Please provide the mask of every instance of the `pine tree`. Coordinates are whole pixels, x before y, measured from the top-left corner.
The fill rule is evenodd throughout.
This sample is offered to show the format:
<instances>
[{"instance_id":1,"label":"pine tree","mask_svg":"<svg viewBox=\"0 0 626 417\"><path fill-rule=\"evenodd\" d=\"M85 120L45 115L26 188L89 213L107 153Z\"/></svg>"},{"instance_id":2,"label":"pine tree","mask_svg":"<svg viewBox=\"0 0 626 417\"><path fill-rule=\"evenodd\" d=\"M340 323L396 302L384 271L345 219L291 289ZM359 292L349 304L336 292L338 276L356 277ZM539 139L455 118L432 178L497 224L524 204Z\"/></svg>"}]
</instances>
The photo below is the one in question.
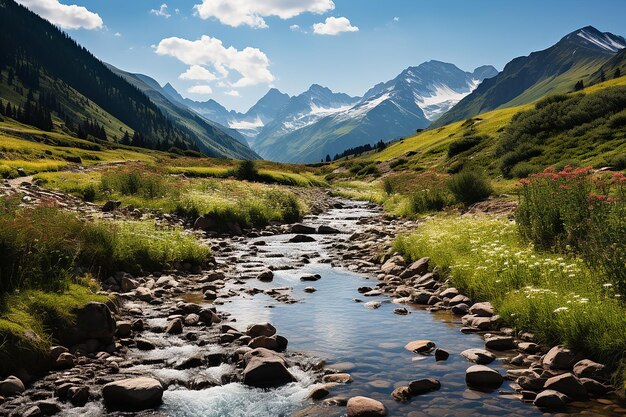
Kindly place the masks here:
<instances>
[{"instance_id":1,"label":"pine tree","mask_svg":"<svg viewBox=\"0 0 626 417\"><path fill-rule=\"evenodd\" d=\"M604 70L601 67L600 72L600 81L602 82L606 81L606 78Z\"/></svg>"},{"instance_id":2,"label":"pine tree","mask_svg":"<svg viewBox=\"0 0 626 417\"><path fill-rule=\"evenodd\" d=\"M574 91L580 91L584 89L584 84L582 80L581 80L577 82L574 87Z\"/></svg>"},{"instance_id":3,"label":"pine tree","mask_svg":"<svg viewBox=\"0 0 626 417\"><path fill-rule=\"evenodd\" d=\"M619 67L617 68L616 69L614 74L614 78L616 78L616 79L620 77L621 77L621 71Z\"/></svg>"},{"instance_id":4,"label":"pine tree","mask_svg":"<svg viewBox=\"0 0 626 417\"><path fill-rule=\"evenodd\" d=\"M331 162L331 158L329 154L327 154L325 160L327 162Z\"/></svg>"}]
</instances>

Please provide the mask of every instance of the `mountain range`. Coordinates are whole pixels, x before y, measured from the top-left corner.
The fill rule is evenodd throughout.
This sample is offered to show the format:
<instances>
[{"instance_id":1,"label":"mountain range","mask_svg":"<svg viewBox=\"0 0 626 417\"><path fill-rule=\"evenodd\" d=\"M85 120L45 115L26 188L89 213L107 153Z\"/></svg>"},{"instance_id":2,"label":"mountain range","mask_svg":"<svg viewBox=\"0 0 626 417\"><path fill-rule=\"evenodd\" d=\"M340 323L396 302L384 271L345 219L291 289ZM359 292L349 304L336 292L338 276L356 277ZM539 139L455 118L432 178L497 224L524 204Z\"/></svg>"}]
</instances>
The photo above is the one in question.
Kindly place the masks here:
<instances>
[{"instance_id":1,"label":"mountain range","mask_svg":"<svg viewBox=\"0 0 626 417\"><path fill-rule=\"evenodd\" d=\"M531 103L546 95L564 93L626 72L626 38L589 26L576 30L546 49L513 59L500 72L487 64L467 73L453 64L432 60L406 69L393 79L374 85L359 98L315 84L303 93L293 96L272 88L245 113L229 110L213 99L201 102L185 98L169 83L162 86L150 76L126 72L99 60L52 24L11 0L0 0L0 102L10 108L19 122L46 130L53 130L100 143L117 142L164 150L174 147L184 150L199 151L209 156L239 159L269 159L281 162L304 163L319 162L354 147L407 137L417 130L434 128L476 116L487 111Z\"/></svg>"},{"instance_id":2,"label":"mountain range","mask_svg":"<svg viewBox=\"0 0 626 417\"><path fill-rule=\"evenodd\" d=\"M544 50L532 53L528 56L515 58L506 65L501 73L483 83L471 94L466 97L442 117L434 123L432 127L442 126L457 121L469 118L493 109L516 106L532 102L548 94L571 92L577 81L582 81L585 85L598 80L593 78L600 68L626 47L626 38L609 33L604 33L588 25L567 35L554 45Z\"/></svg>"},{"instance_id":3,"label":"mountain range","mask_svg":"<svg viewBox=\"0 0 626 417\"><path fill-rule=\"evenodd\" d=\"M416 67L407 68L392 80L375 85L361 97L353 97L343 93L336 93L325 87L315 84L301 94L291 97L273 88L245 113L229 111L215 101L198 102L183 98L170 84L163 86L169 97L208 119L237 130L244 134L254 150L264 158L285 162L316 162L328 155L332 156L352 147L405 136L426 127L476 88L483 79L495 76L498 70L491 66L482 66L470 73L461 70L454 65L437 61L428 61Z\"/></svg>"}]
</instances>

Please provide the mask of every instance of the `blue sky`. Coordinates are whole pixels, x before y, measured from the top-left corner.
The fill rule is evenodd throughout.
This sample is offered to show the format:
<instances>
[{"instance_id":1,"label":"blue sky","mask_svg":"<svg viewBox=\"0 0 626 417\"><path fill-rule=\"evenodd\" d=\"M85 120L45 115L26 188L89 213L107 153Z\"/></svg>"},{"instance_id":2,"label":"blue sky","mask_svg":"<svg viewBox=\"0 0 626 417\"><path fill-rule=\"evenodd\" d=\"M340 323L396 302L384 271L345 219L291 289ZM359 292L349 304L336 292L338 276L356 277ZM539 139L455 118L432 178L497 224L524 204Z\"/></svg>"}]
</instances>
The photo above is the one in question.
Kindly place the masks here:
<instances>
[{"instance_id":1,"label":"blue sky","mask_svg":"<svg viewBox=\"0 0 626 417\"><path fill-rule=\"evenodd\" d=\"M184 95L197 100L215 99L230 109L246 110L272 86L290 94L299 94L314 82L351 95L360 95L376 83L393 78L405 68L432 59L453 63L465 70L472 70L479 65L490 64L500 69L512 58L548 47L570 32L588 24L626 37L626 0L583 1L577 0L193 0L18 0L63 27L79 42L101 59L127 71L145 73L163 84L169 81Z\"/></svg>"}]
</instances>

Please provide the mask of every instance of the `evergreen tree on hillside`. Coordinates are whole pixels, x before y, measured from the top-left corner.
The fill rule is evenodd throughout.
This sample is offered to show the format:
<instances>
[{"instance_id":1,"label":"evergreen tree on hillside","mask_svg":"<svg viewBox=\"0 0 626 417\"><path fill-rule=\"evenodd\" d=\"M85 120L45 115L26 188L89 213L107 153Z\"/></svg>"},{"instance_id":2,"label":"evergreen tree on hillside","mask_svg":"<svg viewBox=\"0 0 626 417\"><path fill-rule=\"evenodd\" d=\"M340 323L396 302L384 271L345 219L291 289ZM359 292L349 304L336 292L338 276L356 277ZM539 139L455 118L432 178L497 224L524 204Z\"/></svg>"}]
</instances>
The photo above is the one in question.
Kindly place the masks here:
<instances>
[{"instance_id":1,"label":"evergreen tree on hillside","mask_svg":"<svg viewBox=\"0 0 626 417\"><path fill-rule=\"evenodd\" d=\"M621 71L619 67L617 68L616 69L614 74L614 78L616 78L616 79L620 77L621 77Z\"/></svg>"},{"instance_id":2,"label":"evergreen tree on hillside","mask_svg":"<svg viewBox=\"0 0 626 417\"><path fill-rule=\"evenodd\" d=\"M606 78L605 73L603 68L601 68L600 71L600 81L602 82L606 81Z\"/></svg>"},{"instance_id":3,"label":"evergreen tree on hillside","mask_svg":"<svg viewBox=\"0 0 626 417\"><path fill-rule=\"evenodd\" d=\"M327 154L325 160L325 162L331 162L331 158L329 154Z\"/></svg>"},{"instance_id":4,"label":"evergreen tree on hillside","mask_svg":"<svg viewBox=\"0 0 626 417\"><path fill-rule=\"evenodd\" d=\"M580 80L575 84L574 89L575 92L580 91L584 89L584 84L582 80Z\"/></svg>"}]
</instances>

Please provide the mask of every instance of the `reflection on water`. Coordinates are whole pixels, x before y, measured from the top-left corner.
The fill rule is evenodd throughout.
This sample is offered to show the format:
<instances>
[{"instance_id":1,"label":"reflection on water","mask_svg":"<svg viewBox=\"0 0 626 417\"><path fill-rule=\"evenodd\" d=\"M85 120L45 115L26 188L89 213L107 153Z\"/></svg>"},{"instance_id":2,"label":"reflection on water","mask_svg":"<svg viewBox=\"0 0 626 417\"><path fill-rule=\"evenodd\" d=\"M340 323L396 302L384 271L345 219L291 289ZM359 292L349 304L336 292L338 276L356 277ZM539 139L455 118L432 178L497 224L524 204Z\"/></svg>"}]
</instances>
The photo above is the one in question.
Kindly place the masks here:
<instances>
[{"instance_id":1,"label":"reflection on water","mask_svg":"<svg viewBox=\"0 0 626 417\"><path fill-rule=\"evenodd\" d=\"M524 404L511 395L515 391L505 382L498 392L484 393L468 390L464 381L465 371L470 364L458 354L468 348L485 348L479 335L462 335L459 320L447 312L433 313L410 307L411 314L403 317L392 313L395 305L385 296L361 299L382 301L380 309L368 309L353 299L361 297L356 288L366 285L374 287L375 279L315 262L298 269L276 272L272 284L250 279L246 285L264 289L286 286L293 288L292 297L303 301L292 305L282 304L263 294L238 296L219 308L238 318L234 326L244 330L248 324L269 321L289 340L289 349L308 353L325 359L329 367L349 372L355 380L350 384L331 388L331 396L365 395L382 401L387 407L391 416L539 416L545 414L532 406ZM304 372L298 372L298 382L273 391L249 389L237 383L200 391L176 390L168 391L165 396L165 409L170 416L286 416L311 404L306 395L313 381ZM249 255L249 248L241 244L240 259L282 265L294 264L305 253L319 252L321 258L328 257L323 243L287 244L288 235L263 238L267 243L258 254ZM394 402L390 396L393 389L415 379L432 377L439 379L442 385L440 391L420 396L405 404ZM406 343L418 339L429 339L452 354L447 361L435 362L434 357L414 355L403 348ZM356 221L347 219L372 215L371 211L360 208L355 210L336 210L317 220L345 230L355 231ZM598 403L590 402L568 411L574 414L609 415ZM345 408L319 408L307 415L339 416L345 413ZM299 278L306 274L319 274L323 277L317 282L301 282ZM266 253L282 253L284 258L265 258ZM318 291L311 294L303 292L306 286L314 286ZM499 360L491 365L505 374Z\"/></svg>"}]
</instances>

